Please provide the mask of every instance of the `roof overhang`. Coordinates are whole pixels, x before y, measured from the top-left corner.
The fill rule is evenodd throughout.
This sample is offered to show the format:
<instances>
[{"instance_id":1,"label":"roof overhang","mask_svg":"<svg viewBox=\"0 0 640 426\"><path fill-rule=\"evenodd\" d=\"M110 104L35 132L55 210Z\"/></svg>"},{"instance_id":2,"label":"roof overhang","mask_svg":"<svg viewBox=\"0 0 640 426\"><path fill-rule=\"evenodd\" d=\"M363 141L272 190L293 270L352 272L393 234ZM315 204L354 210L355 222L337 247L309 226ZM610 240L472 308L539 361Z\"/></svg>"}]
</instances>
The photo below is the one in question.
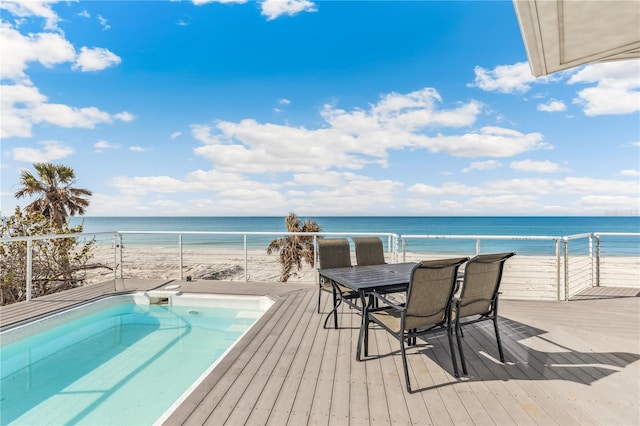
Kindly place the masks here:
<instances>
[{"instance_id":1,"label":"roof overhang","mask_svg":"<svg viewBox=\"0 0 640 426\"><path fill-rule=\"evenodd\" d=\"M513 0L516 13L532 72L536 76L542 76L589 63L640 58L640 0Z\"/></svg>"}]
</instances>

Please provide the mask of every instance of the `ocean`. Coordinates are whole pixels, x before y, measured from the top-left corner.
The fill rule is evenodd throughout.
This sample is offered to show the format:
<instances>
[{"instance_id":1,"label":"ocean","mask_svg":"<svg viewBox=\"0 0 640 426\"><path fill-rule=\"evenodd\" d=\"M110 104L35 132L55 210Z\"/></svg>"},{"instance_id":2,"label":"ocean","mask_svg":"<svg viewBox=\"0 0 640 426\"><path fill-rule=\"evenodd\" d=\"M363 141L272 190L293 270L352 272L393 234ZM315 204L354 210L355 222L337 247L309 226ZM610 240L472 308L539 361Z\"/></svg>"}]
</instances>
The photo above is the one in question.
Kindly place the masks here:
<instances>
[{"instance_id":1,"label":"ocean","mask_svg":"<svg viewBox=\"0 0 640 426\"><path fill-rule=\"evenodd\" d=\"M531 236L558 237L594 233L640 233L640 216L566 217L551 217L543 216L521 217L360 217L351 216L339 217L299 217L303 220L315 220L323 232L358 233L394 233L398 235L416 235ZM266 248L270 241L286 230L284 217L89 217L77 218L73 217L70 225L84 224L84 233L123 231L190 232L267 232L273 234L268 236L249 236L249 248ZM483 239L481 243L483 252L514 251L520 253L549 255L555 253L555 241L549 240L540 241L500 240ZM419 240L411 239L405 243L408 251L428 251L444 253L473 253L476 249L476 239L443 239ZM640 256L640 237L608 237L602 248L611 254ZM184 235L183 242L190 245L223 246L236 247L243 245L242 236ZM176 235L126 235L123 240L125 244L156 246L171 246L176 244ZM584 252L588 250L586 243L587 239L583 238L577 242L570 242L572 247L578 247Z\"/></svg>"},{"instance_id":2,"label":"ocean","mask_svg":"<svg viewBox=\"0 0 640 426\"><path fill-rule=\"evenodd\" d=\"M564 236L596 232L635 233L640 232L640 216L561 217L534 216L528 217L413 217L379 217L375 216L313 217L299 216L303 220L308 219L316 221L323 232L384 233L394 233L400 235L507 235L534 236ZM256 232L280 232L287 231L283 217L71 217L71 226L84 223L84 232L125 231L157 231Z\"/></svg>"}]
</instances>

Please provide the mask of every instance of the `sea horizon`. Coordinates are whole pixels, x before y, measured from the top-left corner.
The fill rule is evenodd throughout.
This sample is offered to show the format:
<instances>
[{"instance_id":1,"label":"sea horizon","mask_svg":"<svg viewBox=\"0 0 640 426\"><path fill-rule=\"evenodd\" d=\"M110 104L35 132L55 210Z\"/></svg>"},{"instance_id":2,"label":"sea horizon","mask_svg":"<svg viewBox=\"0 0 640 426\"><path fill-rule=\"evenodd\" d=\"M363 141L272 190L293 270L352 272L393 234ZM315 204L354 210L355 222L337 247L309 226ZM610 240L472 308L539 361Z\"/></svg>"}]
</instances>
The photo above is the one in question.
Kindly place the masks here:
<instances>
[{"instance_id":1,"label":"sea horizon","mask_svg":"<svg viewBox=\"0 0 640 426\"><path fill-rule=\"evenodd\" d=\"M315 220L323 233L365 233L409 235L532 236L560 237L593 233L640 233L640 217L636 216L444 216L307 216L299 215L300 220ZM249 243L258 244L266 244L280 233L287 232L283 216L241 216L237 217L221 216L111 216L94 217L73 217L70 222L72 226L83 224L83 232L89 233L122 231L159 232L234 232L242 233L263 232L273 233L273 236L252 236ZM196 238L191 236L189 240L197 240L197 244L208 245L230 244L232 239L228 238L221 241L206 237ZM464 243L451 239L447 243L447 251L460 247ZM508 245L496 243L496 249L509 249ZM166 236L162 245L170 243L175 238ZM544 245L552 245L551 240Z\"/></svg>"}]
</instances>

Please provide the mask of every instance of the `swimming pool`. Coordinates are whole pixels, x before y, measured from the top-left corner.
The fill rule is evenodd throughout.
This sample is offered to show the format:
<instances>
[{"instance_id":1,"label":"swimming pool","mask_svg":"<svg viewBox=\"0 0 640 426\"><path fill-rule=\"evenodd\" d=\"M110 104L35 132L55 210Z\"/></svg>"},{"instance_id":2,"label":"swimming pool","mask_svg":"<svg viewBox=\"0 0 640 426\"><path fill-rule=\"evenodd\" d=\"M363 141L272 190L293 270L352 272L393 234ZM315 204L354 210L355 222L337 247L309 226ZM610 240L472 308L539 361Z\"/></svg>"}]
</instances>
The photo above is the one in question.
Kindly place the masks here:
<instances>
[{"instance_id":1,"label":"swimming pool","mask_svg":"<svg viewBox=\"0 0 640 426\"><path fill-rule=\"evenodd\" d=\"M160 422L171 413L274 302L267 297L182 294L178 292L148 292L111 297L0 333L0 424L73 424L146 425Z\"/></svg>"}]
</instances>

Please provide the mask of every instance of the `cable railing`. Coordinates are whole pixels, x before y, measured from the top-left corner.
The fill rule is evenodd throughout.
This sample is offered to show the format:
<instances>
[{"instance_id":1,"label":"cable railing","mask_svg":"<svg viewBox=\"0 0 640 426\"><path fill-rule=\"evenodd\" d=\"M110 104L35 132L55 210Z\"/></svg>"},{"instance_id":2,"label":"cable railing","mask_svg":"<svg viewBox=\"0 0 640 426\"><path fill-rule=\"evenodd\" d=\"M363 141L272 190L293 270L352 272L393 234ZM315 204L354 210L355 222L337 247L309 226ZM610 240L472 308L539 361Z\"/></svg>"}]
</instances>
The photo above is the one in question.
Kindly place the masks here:
<instances>
[{"instance_id":1,"label":"cable railing","mask_svg":"<svg viewBox=\"0 0 640 426\"><path fill-rule=\"evenodd\" d=\"M552 236L490 235L403 235L400 237L402 246L402 259L406 261L414 261L426 256L433 258L449 256L472 256L486 253L509 252L516 252L517 256L510 259L505 265L501 287L502 297L516 299L563 300L567 298L563 287L562 262L562 237Z\"/></svg>"},{"instance_id":2,"label":"cable railing","mask_svg":"<svg viewBox=\"0 0 640 426\"><path fill-rule=\"evenodd\" d=\"M311 237L315 249L319 238L351 238L359 236L377 236L383 239L386 262L416 261L455 256L471 256L484 253L511 251L518 253L506 264L501 288L504 298L547 300L567 300L586 288L601 286L640 287L640 233L593 233L565 236L477 235L399 235L391 233L361 233L339 232L299 233L281 232L118 231L107 232L0 238L0 245L23 244L25 256L18 275L10 278L22 282L25 288L23 298L27 300L45 294L52 289L43 287L46 278L34 274L46 260L39 257L38 244L65 238L72 238L82 245L91 243L91 257L77 270L76 285L86 285L113 280L126 279L220 280L246 282L273 282L282 279L278 253L267 254L267 248L273 239L300 236ZM317 283L317 261L314 266L304 263L299 271L295 266L290 282ZM8 281L3 271L3 286Z\"/></svg>"},{"instance_id":3,"label":"cable railing","mask_svg":"<svg viewBox=\"0 0 640 426\"><path fill-rule=\"evenodd\" d=\"M402 235L400 238L402 246L402 259L406 261L418 260L424 257L435 258L449 255L453 256L462 255L471 256L484 253L512 251L518 254L506 263L501 288L504 297L518 299L567 300L589 287L611 286L640 288L640 233L587 233L568 236L457 235Z\"/></svg>"}]
</instances>

